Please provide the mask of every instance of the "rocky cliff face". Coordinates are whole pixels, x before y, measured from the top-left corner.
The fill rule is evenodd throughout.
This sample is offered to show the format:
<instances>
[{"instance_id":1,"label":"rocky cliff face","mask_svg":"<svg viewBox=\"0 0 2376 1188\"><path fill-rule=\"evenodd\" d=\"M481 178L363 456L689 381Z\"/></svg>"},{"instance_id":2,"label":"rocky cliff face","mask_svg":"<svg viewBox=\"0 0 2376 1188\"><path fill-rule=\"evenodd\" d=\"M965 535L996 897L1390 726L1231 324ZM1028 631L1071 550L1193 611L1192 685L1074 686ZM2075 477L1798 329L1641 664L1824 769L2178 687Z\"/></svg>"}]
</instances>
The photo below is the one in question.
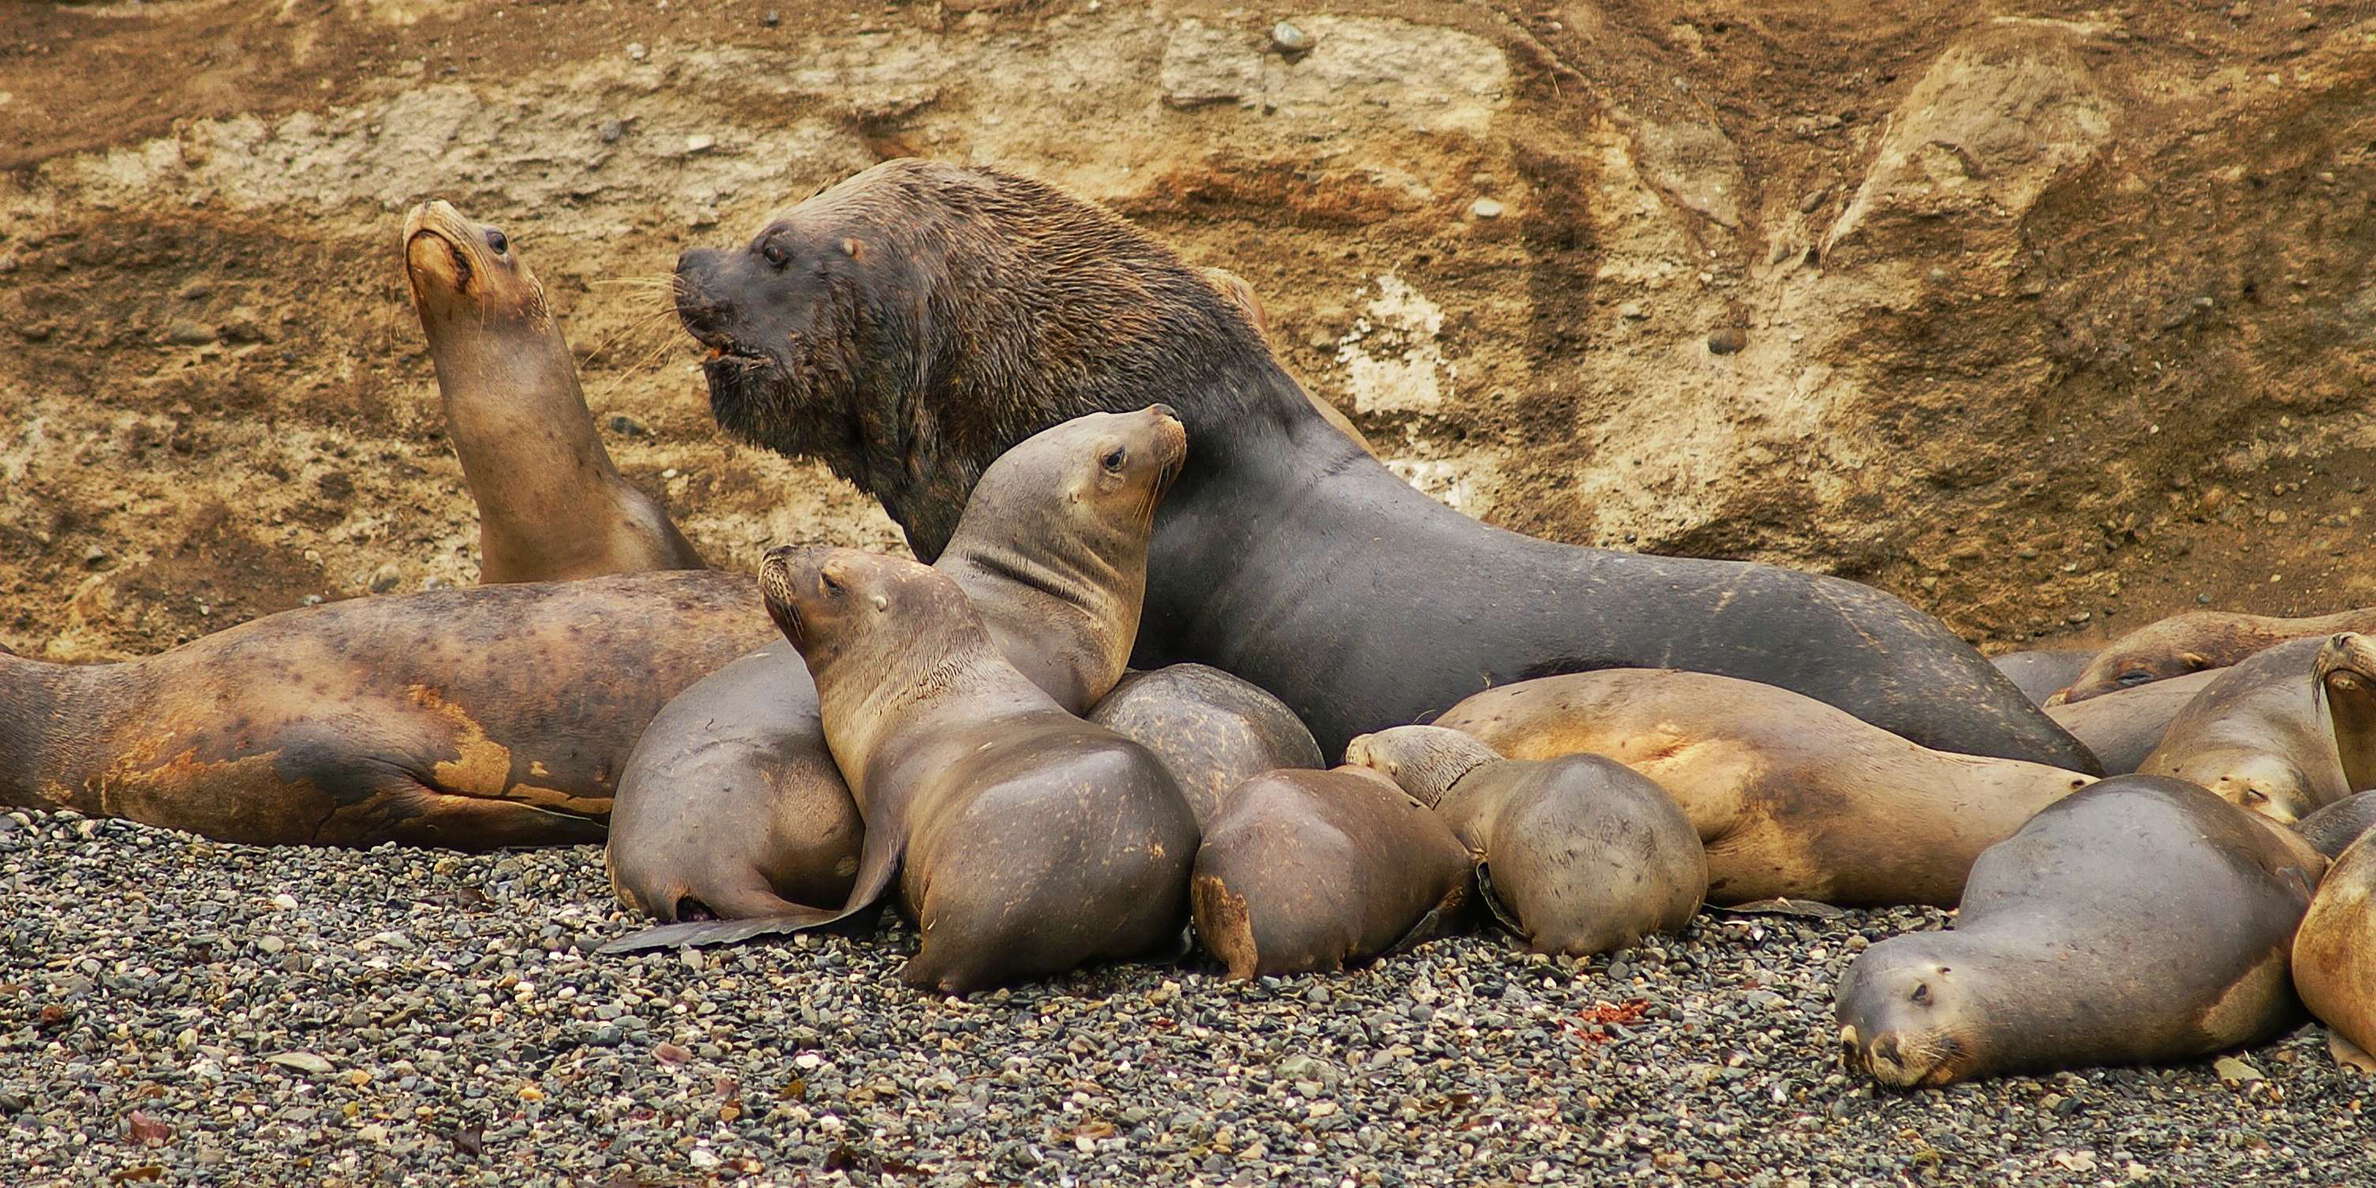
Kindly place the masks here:
<instances>
[{"instance_id":1,"label":"rocky cliff face","mask_svg":"<svg viewBox=\"0 0 2376 1188\"><path fill-rule=\"evenodd\" d=\"M563 306L608 443L633 478L664 494L708 553L746 564L777 540L891 541L886 521L822 472L731 447L713 430L659 282L681 246L739 240L775 209L886 155L939 155L1037 175L1102 200L1264 294L1278 351L1318 394L1348 411L1409 479L1473 515L1538 535L1625 547L1782 561L1888 585L1988 642L2120 628L2195 601L2294 612L2376 602L2376 579L2360 561L2376 337L2376 20L2347 2L2219 7L1878 3L1317 4L1290 8L1079 2L597 8L394 0L339 6L257 3L13 8L0 25L0 572L0 644L68 659L138 653L313 597L473 579L475 522L440 427L433 378L403 293L394 237L404 206L433 194L509 229Z\"/></svg>"}]
</instances>

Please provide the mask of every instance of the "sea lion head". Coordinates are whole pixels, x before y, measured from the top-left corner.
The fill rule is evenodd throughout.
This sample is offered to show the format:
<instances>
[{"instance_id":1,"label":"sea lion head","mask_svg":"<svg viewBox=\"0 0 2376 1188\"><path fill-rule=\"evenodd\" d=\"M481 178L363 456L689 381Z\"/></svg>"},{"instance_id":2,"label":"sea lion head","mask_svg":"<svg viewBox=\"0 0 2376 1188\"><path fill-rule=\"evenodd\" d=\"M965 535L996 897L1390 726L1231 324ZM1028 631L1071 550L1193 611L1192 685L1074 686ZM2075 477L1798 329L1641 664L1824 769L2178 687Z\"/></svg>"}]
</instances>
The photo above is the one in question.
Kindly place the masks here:
<instances>
[{"instance_id":1,"label":"sea lion head","mask_svg":"<svg viewBox=\"0 0 2376 1188\"><path fill-rule=\"evenodd\" d=\"M433 199L414 208L404 222L401 242L406 273L415 307L425 322L461 320L483 324L543 323L550 317L543 286L524 260L515 255L508 238L500 229L470 221L448 202Z\"/></svg>"},{"instance_id":2,"label":"sea lion head","mask_svg":"<svg viewBox=\"0 0 2376 1188\"><path fill-rule=\"evenodd\" d=\"M762 595L771 618L813 669L822 670L848 654L868 651L869 642L889 638L899 650L941 650L942 640L917 635L920 625L974 621L962 591L947 577L913 560L849 548L813 546L774 548L764 558L759 579Z\"/></svg>"},{"instance_id":3,"label":"sea lion head","mask_svg":"<svg viewBox=\"0 0 2376 1188\"><path fill-rule=\"evenodd\" d=\"M1062 541L1077 542L1096 555L1119 560L1123 541L1136 541L1141 556L1158 507L1186 461L1188 446L1186 431L1169 405L1157 404L1129 414L1097 413L1075 418L1033 435L998 458L983 474L970 499L959 531L978 538L1023 542L1035 550ZM978 530L975 525L997 525L996 531Z\"/></svg>"},{"instance_id":4,"label":"sea lion head","mask_svg":"<svg viewBox=\"0 0 2376 1188\"><path fill-rule=\"evenodd\" d=\"M1358 736L1349 742L1344 759L1348 766L1366 769L1385 776L1423 804L1434 808L1461 778L1504 757L1485 742L1460 731L1436 726L1401 726Z\"/></svg>"},{"instance_id":5,"label":"sea lion head","mask_svg":"<svg viewBox=\"0 0 2376 1188\"><path fill-rule=\"evenodd\" d=\"M1981 1006L1969 985L1971 974L1934 949L1931 936L1908 935L1873 946L1850 967L1837 992L1842 1058L1851 1069L1864 1071L1882 1084L1896 1088L1935 1087L1966 1078L1978 1064L1978 1029L1972 1023Z\"/></svg>"},{"instance_id":6,"label":"sea lion head","mask_svg":"<svg viewBox=\"0 0 2376 1188\"><path fill-rule=\"evenodd\" d=\"M2276 752L2245 748L2215 748L2194 753L2163 774L2198 785L2235 804L2273 820L2290 825L2308 815L2317 808L2308 774L2295 762Z\"/></svg>"},{"instance_id":7,"label":"sea lion head","mask_svg":"<svg viewBox=\"0 0 2376 1188\"><path fill-rule=\"evenodd\" d=\"M1042 429L1089 413L1137 411L1153 392L1197 394L1177 411L1194 434L1260 407L1266 394L1241 379L1246 367L1276 367L1246 313L1164 246L1103 209L1041 184L989 170L901 159L875 166L813 196L770 222L739 250L687 250L677 267L677 311L686 329L710 351L704 368L715 418L730 434L788 455L818 458L882 502L921 559L938 557L978 477L1001 453Z\"/></svg>"},{"instance_id":8,"label":"sea lion head","mask_svg":"<svg viewBox=\"0 0 2376 1188\"><path fill-rule=\"evenodd\" d=\"M2355 793L2376 787L2376 637L2347 632L2331 636L2319 651L2314 663L2317 693L2333 733L2348 790Z\"/></svg>"},{"instance_id":9,"label":"sea lion head","mask_svg":"<svg viewBox=\"0 0 2376 1188\"><path fill-rule=\"evenodd\" d=\"M2241 616L2230 613L2204 611L2174 615L2129 632L2102 649L2067 687L2048 699L2048 705L2073 703L2111 692L2220 666L2208 653L2218 642L2232 640L2242 629Z\"/></svg>"}]
</instances>

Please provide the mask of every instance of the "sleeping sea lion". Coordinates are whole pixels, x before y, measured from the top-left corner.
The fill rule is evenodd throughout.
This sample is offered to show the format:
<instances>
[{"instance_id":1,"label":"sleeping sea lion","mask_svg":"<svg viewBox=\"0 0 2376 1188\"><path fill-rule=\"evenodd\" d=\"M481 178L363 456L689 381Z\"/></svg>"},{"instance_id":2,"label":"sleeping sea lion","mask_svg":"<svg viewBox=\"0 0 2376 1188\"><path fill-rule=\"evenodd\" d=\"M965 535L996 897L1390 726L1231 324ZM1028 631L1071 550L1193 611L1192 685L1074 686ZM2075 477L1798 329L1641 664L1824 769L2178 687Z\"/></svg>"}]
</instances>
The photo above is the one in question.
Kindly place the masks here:
<instances>
[{"instance_id":1,"label":"sleeping sea lion","mask_svg":"<svg viewBox=\"0 0 2376 1188\"><path fill-rule=\"evenodd\" d=\"M2327 1025L2343 1043L2335 1046L2337 1058L2366 1070L2376 1049L2376 841L2362 837L2342 851L2319 884L2294 940L2290 964L2294 986L2311 1014Z\"/></svg>"},{"instance_id":2,"label":"sleeping sea lion","mask_svg":"<svg viewBox=\"0 0 2376 1188\"><path fill-rule=\"evenodd\" d=\"M655 499L622 478L602 443L580 389L575 363L541 283L502 231L469 221L447 202L433 200L414 209L403 223L403 257L413 301L431 349L449 431L480 517L481 581L489 583L544 581L653 570L703 568L702 560Z\"/></svg>"},{"instance_id":3,"label":"sleeping sea lion","mask_svg":"<svg viewBox=\"0 0 2376 1188\"><path fill-rule=\"evenodd\" d=\"M2087 775L2037 764L1933 751L1872 726L1826 704L1774 687L1709 674L1621 668L1521 682L1480 693L1447 710L1434 724L1467 732L1514 760L1597 753L1625 764L1665 789L1689 816L1706 849L1709 903L1728 905L1774 898L1806 899L1850 906L1956 902L1973 860L2041 809L2091 781Z\"/></svg>"},{"instance_id":4,"label":"sleeping sea lion","mask_svg":"<svg viewBox=\"0 0 2376 1188\"><path fill-rule=\"evenodd\" d=\"M1873 945L1850 966L1837 991L1841 1043L1848 1063L1891 1087L1933 1087L1990 1075L2190 1059L2274 1036L2300 1019L2300 1008L2288 979L2288 952L2325 861L2288 832L2180 780L2134 774L2105 780L2046 809L1975 863L1953 930L1902 935Z\"/></svg>"},{"instance_id":5,"label":"sleeping sea lion","mask_svg":"<svg viewBox=\"0 0 2376 1188\"><path fill-rule=\"evenodd\" d=\"M1133 409L1160 398L1178 410L1198 448L1158 520L1138 661L1143 668L1190 659L1229 671L1279 696L1329 753L1360 732L1423 720L1480 688L1560 672L1652 664L1702 669L1790 687L1931 747L2089 768L2094 759L1946 626L1886 593L1854 582L1749 563L1626 554L1534 539L1484 526L1409 486L1325 419L1233 303L1170 249L1107 212L1047 186L982 168L903 159L882 164L807 199L734 251L688 250L677 268L680 320L712 353L704 366L714 415L730 433L789 455L818 458L881 501L922 559L944 547L975 479L1006 445L1084 411Z\"/></svg>"},{"instance_id":6,"label":"sleeping sea lion","mask_svg":"<svg viewBox=\"0 0 2376 1188\"><path fill-rule=\"evenodd\" d=\"M2094 657L2094 651L2085 649L2048 649L2010 652L1991 657L1991 663L2012 680L2033 703L2042 705L2065 688L2084 670Z\"/></svg>"},{"instance_id":7,"label":"sleeping sea lion","mask_svg":"<svg viewBox=\"0 0 2376 1188\"><path fill-rule=\"evenodd\" d=\"M1473 736L1443 727L1409 725L1358 737L1348 749L1347 763L1377 770L1443 817L1474 858L1479 896L1506 926L1537 952L1583 956L1631 946L1647 933L1680 931L1699 909L1709 880L1705 851L1691 822L1661 787L1621 764L1593 754L1538 761L1508 760Z\"/></svg>"},{"instance_id":8,"label":"sleeping sea lion","mask_svg":"<svg viewBox=\"0 0 2376 1188\"><path fill-rule=\"evenodd\" d=\"M2106 775L2133 773L2164 737L2173 719L2223 671L2208 670L2121 689L2076 703L2046 705L2046 713L2081 741L2097 757Z\"/></svg>"},{"instance_id":9,"label":"sleeping sea lion","mask_svg":"<svg viewBox=\"0 0 2376 1188\"><path fill-rule=\"evenodd\" d=\"M2312 637L2279 644L2218 672L2172 721L2161 741L2139 765L2138 772L2187 780L2278 822L2295 822L2349 793L2326 714L2321 711L2313 667L2325 640Z\"/></svg>"},{"instance_id":10,"label":"sleeping sea lion","mask_svg":"<svg viewBox=\"0 0 2376 1188\"><path fill-rule=\"evenodd\" d=\"M2111 691L2198 671L2231 666L2280 643L2344 631L2376 631L2376 608L2363 608L2314 617L2286 618L2233 612L2197 611L2168 616L2123 635L2103 648L2061 695L2062 701L2076 703Z\"/></svg>"}]
</instances>

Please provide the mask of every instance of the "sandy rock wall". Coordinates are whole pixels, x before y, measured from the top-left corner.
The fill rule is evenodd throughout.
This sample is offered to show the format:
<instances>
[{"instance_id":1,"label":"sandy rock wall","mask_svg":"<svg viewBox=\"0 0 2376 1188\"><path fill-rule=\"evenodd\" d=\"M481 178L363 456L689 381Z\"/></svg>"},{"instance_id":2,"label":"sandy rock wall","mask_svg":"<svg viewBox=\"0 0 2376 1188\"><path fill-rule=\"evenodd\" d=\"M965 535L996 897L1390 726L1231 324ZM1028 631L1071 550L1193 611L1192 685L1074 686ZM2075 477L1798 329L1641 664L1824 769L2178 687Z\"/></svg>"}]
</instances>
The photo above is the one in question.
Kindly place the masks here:
<instances>
[{"instance_id":1,"label":"sandy rock wall","mask_svg":"<svg viewBox=\"0 0 2376 1188\"><path fill-rule=\"evenodd\" d=\"M880 513L819 470L729 445L713 428L660 285L682 246L732 242L821 185L884 157L918 153L1029 172L1101 200L1263 293L1280 355L1317 393L1351 413L1406 478L1475 516L1558 539L1786 562L1881 582L1987 640L2114 629L2198 599L2282 611L2376 601L2357 558L2368 452L2376 23L2343 3L2169 11L2046 5L1321 4L1272 10L1206 3L815 6L500 5L408 0L349 6L201 1L29 9L0 23L0 493L0 644L67 659L135 654L308 599L472 580L476 532L395 258L402 209L433 194L506 228L555 291L611 448L633 479L665 495L705 551L746 567L773 541L891 542Z\"/></svg>"}]
</instances>

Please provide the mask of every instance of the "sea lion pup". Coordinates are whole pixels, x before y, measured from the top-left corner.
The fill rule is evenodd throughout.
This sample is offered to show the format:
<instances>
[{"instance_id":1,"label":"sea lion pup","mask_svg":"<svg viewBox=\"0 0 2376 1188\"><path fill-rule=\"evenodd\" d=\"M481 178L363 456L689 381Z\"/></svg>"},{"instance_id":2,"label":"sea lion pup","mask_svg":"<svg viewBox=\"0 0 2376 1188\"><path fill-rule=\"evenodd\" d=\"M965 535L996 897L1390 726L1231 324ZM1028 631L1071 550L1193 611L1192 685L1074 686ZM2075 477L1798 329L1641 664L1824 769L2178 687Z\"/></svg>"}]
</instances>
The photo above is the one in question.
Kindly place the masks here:
<instances>
[{"instance_id":1,"label":"sea lion pup","mask_svg":"<svg viewBox=\"0 0 2376 1188\"><path fill-rule=\"evenodd\" d=\"M1509 758L1537 760L1576 754L1598 754L1625 764L1666 790L1690 819L1706 849L1709 903L1724 905L1787 897L1851 906L1955 903L1973 860L2041 809L2091 781L2087 775L2042 765L1929 750L1814 700L1774 687L1708 674L1668 670L1618 669L1525 681L1479 693L1448 710L1435 724L1469 733Z\"/></svg>"},{"instance_id":2,"label":"sea lion pup","mask_svg":"<svg viewBox=\"0 0 2376 1188\"><path fill-rule=\"evenodd\" d=\"M2070 684L2092 660L2095 652L2085 649L2049 649L2010 652L1991 657L1989 662L2016 684L2033 703L2042 705Z\"/></svg>"},{"instance_id":3,"label":"sea lion pup","mask_svg":"<svg viewBox=\"0 0 2376 1188\"><path fill-rule=\"evenodd\" d=\"M469 221L447 202L431 201L414 208L403 225L403 258L414 305L430 346L450 435L479 514L482 583L545 581L654 570L703 568L703 561L657 501L622 477L603 445L581 391L574 360L539 280L502 231Z\"/></svg>"},{"instance_id":4,"label":"sea lion pup","mask_svg":"<svg viewBox=\"0 0 2376 1188\"><path fill-rule=\"evenodd\" d=\"M0 804L74 809L246 843L366 846L387 842L476 849L601 841L616 774L645 725L675 693L774 634L756 608L750 578L698 570L447 590L339 601L270 615L156 655L122 663L68 666L0 657Z\"/></svg>"},{"instance_id":5,"label":"sea lion pup","mask_svg":"<svg viewBox=\"0 0 2376 1188\"><path fill-rule=\"evenodd\" d=\"M1145 746L1163 760L1178 781L1201 828L1212 823L1229 791L1256 774L1283 768L1320 769L1326 763L1312 735L1282 702L1250 683L1205 665L1179 664L1148 672L1129 672L1096 706L1087 718Z\"/></svg>"},{"instance_id":6,"label":"sea lion pup","mask_svg":"<svg viewBox=\"0 0 2376 1188\"><path fill-rule=\"evenodd\" d=\"M909 984L953 994L1062 971L1091 961L1141 956L1178 939L1197 830L1176 783L1151 752L1070 714L999 654L980 617L953 578L913 561L850 549L772 551L760 576L770 614L803 656L816 681L825 734L864 818L865 838L854 888L840 910L808 910L764 919L662 926L608 947L612 951L661 944L724 941L833 923L875 906L898 879L898 900L918 923L922 941L901 975Z\"/></svg>"},{"instance_id":7,"label":"sea lion pup","mask_svg":"<svg viewBox=\"0 0 2376 1188\"><path fill-rule=\"evenodd\" d=\"M1379 771L1443 816L1473 857L1479 896L1505 926L1538 952L1583 956L1629 947L1646 934L1683 929L1700 907L1709 878L1705 851L1691 822L1662 788L1621 764L1593 754L1538 761L1510 761L1472 736L1442 727L1408 726L1357 737L1348 749L1347 763Z\"/></svg>"},{"instance_id":8,"label":"sea lion pup","mask_svg":"<svg viewBox=\"0 0 2376 1188\"><path fill-rule=\"evenodd\" d=\"M2172 721L2159 745L2137 766L2140 773L2167 776L2198 784L2231 801L2280 822L2292 823L2349 794L2333 734L2320 703L2312 668L2325 640L2311 637L2277 645L2218 672Z\"/></svg>"},{"instance_id":9,"label":"sea lion pup","mask_svg":"<svg viewBox=\"0 0 2376 1188\"><path fill-rule=\"evenodd\" d=\"M2134 775L2107 779L2048 808L1976 862L1953 930L1902 935L1873 945L1850 966L1836 992L1846 1062L1892 1087L1934 1087L1985 1076L2093 1066L2180 1061L2258 1041L2290 1027L2301 1015L2287 973L2288 950L2325 861L2289 833L2180 780Z\"/></svg>"},{"instance_id":10,"label":"sea lion pup","mask_svg":"<svg viewBox=\"0 0 2376 1188\"><path fill-rule=\"evenodd\" d=\"M2168 616L2125 634L2104 647L2060 696L2064 702L2077 702L2112 691L2201 670L2231 666L2280 643L2346 631L2376 631L2376 608L2362 608L2313 617L2287 618L2233 612L2197 611Z\"/></svg>"},{"instance_id":11,"label":"sea lion pup","mask_svg":"<svg viewBox=\"0 0 2376 1188\"><path fill-rule=\"evenodd\" d=\"M2311 1014L2332 1029L2337 1059L2371 1072L2370 1052L2376 1052L2376 842L2363 837L2345 848L2319 883L2292 945L2291 968L2294 986Z\"/></svg>"},{"instance_id":12,"label":"sea lion pup","mask_svg":"<svg viewBox=\"0 0 2376 1188\"><path fill-rule=\"evenodd\" d=\"M1137 663L1211 663L1278 695L1332 754L1358 733L1422 720L1483 687L1563 671L1655 664L1711 670L1792 687L1929 746L2086 768L2093 759L1960 638L1889 594L1851 582L1755 564L1615 553L1525 537L1482 525L1409 486L1326 421L1234 304L1168 248L1104 210L1044 185L984 169L905 159L881 164L807 199L735 251L691 250L679 259L679 317L713 353L705 368L714 415L731 434L789 455L818 458L880 500L922 559L938 555L978 474L1004 447L1033 431L1088 411L1133 409L1159 398L1177 408L1197 449L1158 520Z\"/></svg>"},{"instance_id":13,"label":"sea lion pup","mask_svg":"<svg viewBox=\"0 0 2376 1188\"><path fill-rule=\"evenodd\" d=\"M1469 853L1442 820L1386 778L1366 768L1341 767L1330 770L1280 770L1257 775L1230 791L1196 852L1190 903L1196 935L1205 948L1224 963L1231 979L1340 970L1429 939L1457 920L1468 899L1472 873Z\"/></svg>"},{"instance_id":14,"label":"sea lion pup","mask_svg":"<svg viewBox=\"0 0 2376 1188\"><path fill-rule=\"evenodd\" d=\"M2123 689L2076 703L2045 705L2046 713L2090 749L2107 775L2133 773L2161 741L2177 715L2218 676L2221 670L2207 670Z\"/></svg>"},{"instance_id":15,"label":"sea lion pup","mask_svg":"<svg viewBox=\"0 0 2376 1188\"><path fill-rule=\"evenodd\" d=\"M624 904L664 921L762 916L845 901L857 867L861 827L856 805L827 747L814 682L798 652L783 640L726 666L670 702L644 733L620 777L607 852L612 889ZM1069 712L1080 712L1115 685L1131 652L1145 579L1145 551L1156 507L1186 453L1185 433L1167 408L1156 406L1132 414L1092 414L1043 431L1004 454L985 474L938 568L956 581L981 614L999 651Z\"/></svg>"}]
</instances>

